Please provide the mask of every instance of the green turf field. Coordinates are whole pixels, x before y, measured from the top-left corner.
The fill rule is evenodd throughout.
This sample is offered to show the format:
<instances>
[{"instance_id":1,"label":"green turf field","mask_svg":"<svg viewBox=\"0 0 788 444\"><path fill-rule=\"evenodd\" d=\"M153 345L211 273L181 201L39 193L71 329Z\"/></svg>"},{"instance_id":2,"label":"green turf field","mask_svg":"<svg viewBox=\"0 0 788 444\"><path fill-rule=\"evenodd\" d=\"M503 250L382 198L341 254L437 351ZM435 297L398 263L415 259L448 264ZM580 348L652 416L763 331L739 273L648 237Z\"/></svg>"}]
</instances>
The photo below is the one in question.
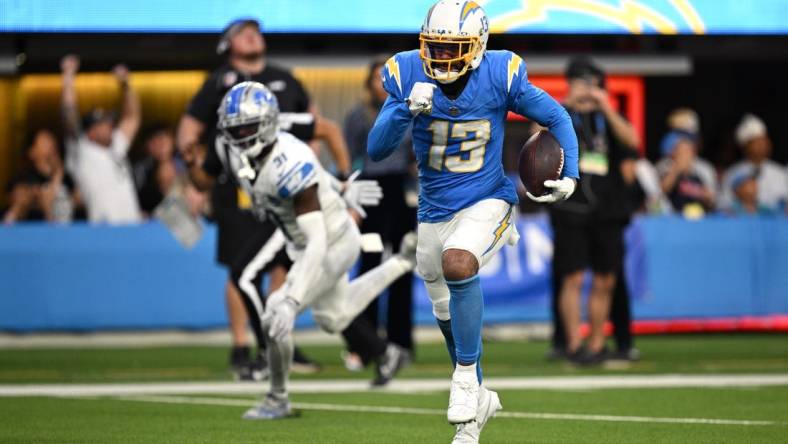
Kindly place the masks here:
<instances>
[{"instance_id":1,"label":"green turf field","mask_svg":"<svg viewBox=\"0 0 788 444\"><path fill-rule=\"evenodd\" d=\"M42 396L0 397L0 442L136 442L394 443L449 443L454 432L444 417L448 394L444 391L321 393L294 393L292 397L300 417L274 422L243 422L239 416L260 396L254 386L249 393L116 394L109 396ZM788 442L788 385L762 386L755 385L743 387L683 387L558 390L500 390L504 411L484 429L482 443L728 443ZM653 380L670 374L707 375L703 378L788 375L788 337L776 335L718 335L710 336L672 336L641 338L638 343L645 359L627 368L580 369L544 361L545 342L506 342L485 344L485 370L491 385L505 377L551 377L641 375ZM211 347L182 347L176 348L17 350L0 350L0 395L4 388L57 383L104 384L197 381L227 381L226 349ZM402 374L403 382L434 378L445 383L450 373L442 344L429 344L419 347L417 362ZM305 347L306 352L325 366L319 375L294 376L293 382L369 378L372 373L352 374L342 369L338 346Z\"/></svg>"}]
</instances>

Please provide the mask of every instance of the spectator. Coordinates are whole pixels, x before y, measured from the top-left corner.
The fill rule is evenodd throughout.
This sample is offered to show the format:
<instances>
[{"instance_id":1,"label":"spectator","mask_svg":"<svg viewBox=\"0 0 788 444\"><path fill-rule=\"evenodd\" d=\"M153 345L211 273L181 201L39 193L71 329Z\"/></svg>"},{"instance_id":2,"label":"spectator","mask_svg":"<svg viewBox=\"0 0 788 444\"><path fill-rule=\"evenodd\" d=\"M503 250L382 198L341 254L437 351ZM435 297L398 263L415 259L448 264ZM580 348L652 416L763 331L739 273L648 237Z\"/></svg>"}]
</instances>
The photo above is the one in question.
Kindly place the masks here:
<instances>
[{"instance_id":1,"label":"spectator","mask_svg":"<svg viewBox=\"0 0 788 444\"><path fill-rule=\"evenodd\" d=\"M659 172L655 166L650 163L646 158L637 159L636 166L636 176L638 181L646 196L646 212L653 214L665 214L673 212L673 208L670 200L663 191ZM700 147L700 125L699 118L696 112L689 108L681 107L670 112L666 120L667 126L669 131L675 131L680 133L689 135L697 141L696 146ZM705 162L701 158L699 162Z\"/></svg>"},{"instance_id":2,"label":"spectator","mask_svg":"<svg viewBox=\"0 0 788 444\"><path fill-rule=\"evenodd\" d=\"M734 194L733 179L739 177L749 171L757 171L757 202L759 207L766 208L776 211L782 208L788 201L788 179L784 170L780 165L769 158L772 150L772 144L767 132L766 124L759 118L752 114L746 114L737 128L735 134L736 142L743 148L745 159L733 165L725 172L722 183L722 197L719 205L722 210L731 210L734 203Z\"/></svg>"},{"instance_id":3,"label":"spectator","mask_svg":"<svg viewBox=\"0 0 788 444\"><path fill-rule=\"evenodd\" d=\"M661 145L662 159L658 162L657 167L661 182L662 191L667 195L674 210L689 216L702 215L714 208L717 186L715 172L710 163L698 157L696 139L692 134L675 130L668 133L663 139Z\"/></svg>"},{"instance_id":4,"label":"spectator","mask_svg":"<svg viewBox=\"0 0 788 444\"><path fill-rule=\"evenodd\" d=\"M150 132L144 143L146 156L134 165L134 175L140 206L143 212L150 215L176 183L179 176L185 174L185 169L175 158L174 136L172 130L165 126L156 126Z\"/></svg>"},{"instance_id":5,"label":"spectator","mask_svg":"<svg viewBox=\"0 0 788 444\"><path fill-rule=\"evenodd\" d=\"M734 194L734 200L729 212L734 215L773 215L778 213L776 208L759 203L758 198L758 170L746 169L740 172L739 175L731 179L731 184Z\"/></svg>"},{"instance_id":6,"label":"spectator","mask_svg":"<svg viewBox=\"0 0 788 444\"><path fill-rule=\"evenodd\" d=\"M355 165L362 167L363 178L377 180L383 189L383 199L378 206L366 208L367 216L361 224L361 233L380 233L384 243L394 249L398 248L404 235L416 227L416 210L406 202L406 187L413 182L413 160L410 140L407 136L392 156L381 162L372 162L367 153L367 137L383 104L388 96L383 86L381 72L387 58L379 58L370 64L365 84L367 98L351 110L345 119L344 132ZM412 327L412 273L407 273L389 287L386 320L387 339L413 353ZM378 302L376 298L355 322L369 322L377 332L378 321ZM359 275L375 267L382 262L382 253L362 253ZM370 349L355 349L350 351L358 354L364 366L375 357L374 347ZM379 347L385 348L385 342L380 341Z\"/></svg>"},{"instance_id":7,"label":"spectator","mask_svg":"<svg viewBox=\"0 0 788 444\"><path fill-rule=\"evenodd\" d=\"M698 114L693 109L682 107L674 110L668 115L667 124L669 129L683 132L696 137L700 137L700 126Z\"/></svg>"},{"instance_id":8,"label":"spectator","mask_svg":"<svg viewBox=\"0 0 788 444\"><path fill-rule=\"evenodd\" d=\"M175 192L180 194L186 202L192 215L197 216L204 213L207 206L207 196L198 190L188 181L186 168L182 161L175 156L175 141L172 129L163 125L157 125L150 130L144 144L146 156L134 165L134 176L139 200L142 211L149 217L168 194Z\"/></svg>"},{"instance_id":9,"label":"spectator","mask_svg":"<svg viewBox=\"0 0 788 444\"><path fill-rule=\"evenodd\" d=\"M581 177L578 189L568 201L552 205L550 211L555 240L554 266L559 289L554 306L560 316L565 334L565 343L556 339L554 347L566 346L564 351L572 362L583 364L596 364L605 359L607 352L603 326L608 319L617 270L621 269L624 253L623 231L629 221L635 199L631 199L630 192L636 186L634 162L624 162L627 158L637 157L636 147L641 143L633 127L611 106L605 87L605 73L587 58L578 58L571 61L567 70L569 89L565 105L574 125L580 148L580 167ZM585 346L580 334L581 311L580 299L585 270L590 266L593 276L588 306L591 333Z\"/></svg>"},{"instance_id":10,"label":"spectator","mask_svg":"<svg viewBox=\"0 0 788 444\"><path fill-rule=\"evenodd\" d=\"M41 129L34 132L30 142L27 146L26 153L31 166L14 179L9 186L11 204L2 221L7 224L19 221L33 221L70 222L73 218L79 199L78 193L70 176L65 172L62 160L54 134L49 129Z\"/></svg>"},{"instance_id":11,"label":"spectator","mask_svg":"<svg viewBox=\"0 0 788 444\"><path fill-rule=\"evenodd\" d=\"M62 97L62 107L66 140L66 166L74 177L83 195L90 221L96 223L133 223L142 220L131 171L126 155L140 125L141 115L139 99L129 83L129 70L123 65L114 66L113 73L123 92L122 113L117 125L113 114L100 109L94 109L84 116L80 125L78 114L75 79L79 66L79 57L68 54L61 62L63 88Z\"/></svg>"}]
</instances>

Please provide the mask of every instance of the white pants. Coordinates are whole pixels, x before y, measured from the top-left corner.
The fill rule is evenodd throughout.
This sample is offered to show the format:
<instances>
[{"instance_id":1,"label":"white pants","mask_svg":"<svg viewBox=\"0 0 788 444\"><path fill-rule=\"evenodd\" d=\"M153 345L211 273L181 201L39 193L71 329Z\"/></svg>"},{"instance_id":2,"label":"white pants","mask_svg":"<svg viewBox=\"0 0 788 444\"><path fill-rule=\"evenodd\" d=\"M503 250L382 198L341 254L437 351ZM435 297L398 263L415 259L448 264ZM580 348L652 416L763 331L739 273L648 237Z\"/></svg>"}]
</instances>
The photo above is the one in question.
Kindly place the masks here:
<instances>
[{"instance_id":1,"label":"white pants","mask_svg":"<svg viewBox=\"0 0 788 444\"><path fill-rule=\"evenodd\" d=\"M349 223L346 232L338 239L329 245L324 258L319 269L307 271L319 277L314 286L308 289L301 303L301 311L311 306L313 319L321 328L330 333L337 333L343 330L389 285L405 273L411 271L413 264L395 255L376 267L350 281L348 273L359 257L361 250L361 236L355 223ZM270 296L269 306L273 307L289 293L289 287L295 279L303 279L295 265L288 274L286 284Z\"/></svg>"},{"instance_id":2,"label":"white pants","mask_svg":"<svg viewBox=\"0 0 788 444\"><path fill-rule=\"evenodd\" d=\"M457 249L470 252L477 259L480 269L496 254L505 243L516 243L519 238L514 222L512 205L500 199L486 199L458 212L449 221L434 223L418 223L417 270L424 280L428 293L433 305L433 314L440 320L449 320L449 290L443 275L442 262L443 252L450 249Z\"/></svg>"},{"instance_id":3,"label":"white pants","mask_svg":"<svg viewBox=\"0 0 788 444\"><path fill-rule=\"evenodd\" d=\"M302 311L311 306L314 321L326 330L335 331L336 324L333 320L336 314L340 313L349 283L348 273L359 257L361 245L361 238L357 225L350 223L345 233L338 239L327 247L326 254L319 270L312 271L321 278L316 281L315 287L308 289L300 306ZM274 306L288 294L288 288L295 279L303 279L303 276L297 276L290 272L284 285L270 296L267 306Z\"/></svg>"},{"instance_id":4,"label":"white pants","mask_svg":"<svg viewBox=\"0 0 788 444\"><path fill-rule=\"evenodd\" d=\"M413 268L412 262L397 255L393 256L377 267L350 281L347 273L357 260L361 250L361 236L356 225L349 222L347 230L336 240L329 245L320 266L313 270L300 270L298 266L298 257L293 257L296 263L288 274L286 283L270 296L268 307L274 307L289 294L289 288L296 279L304 279L304 273L312 273L319 278L308 288L300 307L302 311L311 306L314 320L321 328L330 333L338 333L345 329L388 285ZM292 335L288 334L283 338L275 340L269 336L268 354L271 373L271 393L286 393L290 365L293 350ZM264 332L269 330L268 321L264 316L263 321Z\"/></svg>"}]
</instances>

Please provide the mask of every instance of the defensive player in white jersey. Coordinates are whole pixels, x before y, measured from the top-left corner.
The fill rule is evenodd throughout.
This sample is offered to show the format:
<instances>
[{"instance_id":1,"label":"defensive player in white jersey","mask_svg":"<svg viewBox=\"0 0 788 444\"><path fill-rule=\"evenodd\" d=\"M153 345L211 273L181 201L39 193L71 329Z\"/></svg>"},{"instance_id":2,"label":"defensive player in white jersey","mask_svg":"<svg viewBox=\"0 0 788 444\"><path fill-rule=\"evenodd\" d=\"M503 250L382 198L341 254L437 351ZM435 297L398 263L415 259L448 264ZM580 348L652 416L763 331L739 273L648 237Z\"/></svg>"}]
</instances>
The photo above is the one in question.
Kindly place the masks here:
<instances>
[{"instance_id":1,"label":"defensive player in white jersey","mask_svg":"<svg viewBox=\"0 0 788 444\"><path fill-rule=\"evenodd\" d=\"M278 109L275 96L261 83L245 82L235 86L225 95L220 106L218 126L221 134L216 143L229 146L229 150L218 151L226 155L222 162L251 197L254 211L260 216L271 218L279 228L254 260L263 263L286 243L288 253L294 263L287 275L286 283L269 297L265 310L258 308L267 337L271 382L270 390L262 402L245 413L244 419L275 419L289 416L291 412L287 390L288 370L292 356L292 332L297 314L309 307L316 323L327 332L339 333L388 285L415 266L416 237L413 233L405 237L399 253L377 267L351 281L347 274L357 260L361 250L361 234L348 212L346 202L363 214L362 204L378 204L380 189L375 182L351 182L342 197L338 191L344 186L324 170L309 147L290 134L278 131ZM381 370L392 375L404 361L396 359Z\"/></svg>"}]
</instances>

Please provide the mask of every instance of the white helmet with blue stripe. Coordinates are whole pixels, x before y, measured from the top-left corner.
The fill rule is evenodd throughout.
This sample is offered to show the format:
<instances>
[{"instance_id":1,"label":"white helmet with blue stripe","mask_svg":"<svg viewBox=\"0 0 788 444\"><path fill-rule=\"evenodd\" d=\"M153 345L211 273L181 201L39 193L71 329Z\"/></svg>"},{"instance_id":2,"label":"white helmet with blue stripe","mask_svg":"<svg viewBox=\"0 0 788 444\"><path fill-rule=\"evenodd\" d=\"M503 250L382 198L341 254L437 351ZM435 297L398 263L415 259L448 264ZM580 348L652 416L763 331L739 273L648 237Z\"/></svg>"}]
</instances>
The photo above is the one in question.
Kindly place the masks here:
<instances>
[{"instance_id":1,"label":"white helmet with blue stripe","mask_svg":"<svg viewBox=\"0 0 788 444\"><path fill-rule=\"evenodd\" d=\"M232 149L247 158L255 158L261 153L263 149L276 141L278 129L279 110L276 98L272 92L262 84L257 82L247 81L236 85L228 91L222 100L218 112L218 128Z\"/></svg>"},{"instance_id":2,"label":"white helmet with blue stripe","mask_svg":"<svg viewBox=\"0 0 788 444\"><path fill-rule=\"evenodd\" d=\"M475 1L451 0L440 0L430 8L422 26L420 36L420 53L425 74L441 83L452 83L469 70L475 69L481 64L486 48L489 32L488 20L483 9Z\"/></svg>"}]
</instances>

